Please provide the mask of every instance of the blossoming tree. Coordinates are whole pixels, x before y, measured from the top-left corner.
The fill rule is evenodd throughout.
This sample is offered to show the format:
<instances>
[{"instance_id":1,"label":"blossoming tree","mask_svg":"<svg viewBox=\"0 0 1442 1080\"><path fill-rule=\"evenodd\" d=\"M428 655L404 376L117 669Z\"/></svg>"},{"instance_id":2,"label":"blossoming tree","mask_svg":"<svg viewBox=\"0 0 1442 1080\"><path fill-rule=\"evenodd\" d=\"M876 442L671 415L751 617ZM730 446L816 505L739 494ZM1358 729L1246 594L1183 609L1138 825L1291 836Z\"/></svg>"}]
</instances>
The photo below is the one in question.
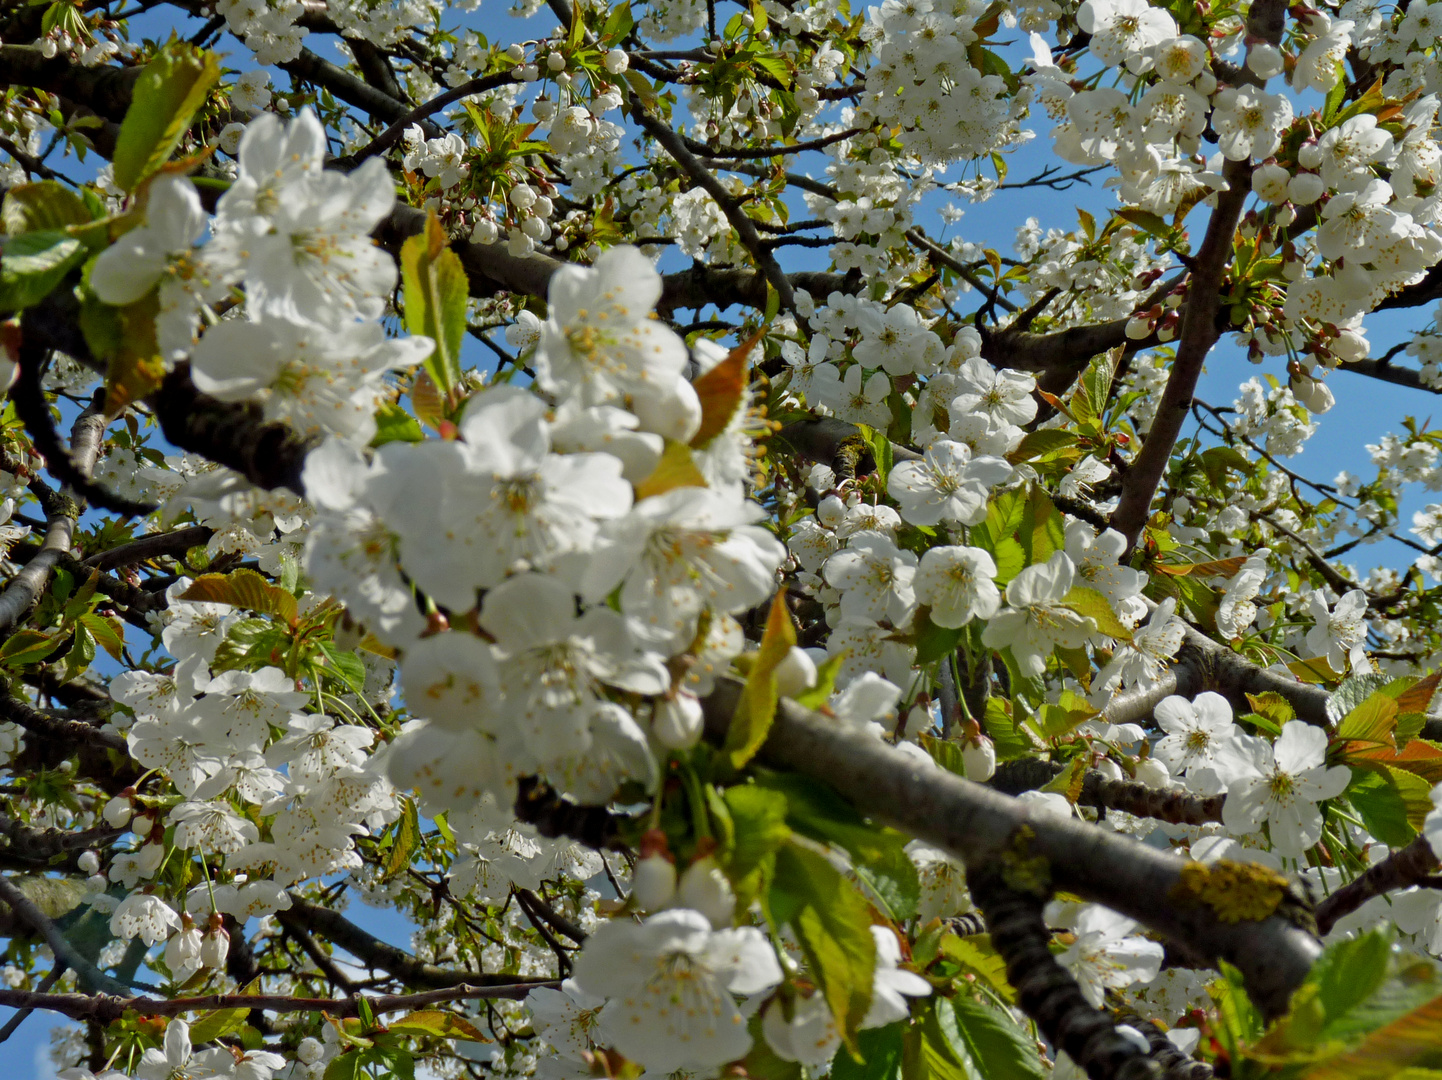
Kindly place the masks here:
<instances>
[{"instance_id":1,"label":"blossoming tree","mask_svg":"<svg viewBox=\"0 0 1442 1080\"><path fill-rule=\"evenodd\" d=\"M0 335L8 394L0 424L4 581L0 594L0 895L5 1043L33 1010L70 1019L55 1047L66 1079L457 1077L1039 1080L1052 1071L1102 1080L1431 1076L1442 1041L1442 706L1442 504L1402 519L1409 484L1442 489L1442 438L1410 417L1370 447L1376 477L1309 477L1291 464L1343 385L1400 384L1425 412L1442 385L1442 334L1414 312L1442 296L1441 12L1429 4L1007 0L519 2L513 18L395 0L44 0L0 6ZM1097 185L1076 222L1020 220L1008 254L949 226L1007 203L1001 189L1061 192ZM1226 409L1196 397L1203 365L1237 369L1258 366ZM393 909L415 930L406 948L376 936L371 909ZM1029 180L1008 179L1018 154L1051 159Z\"/></svg>"}]
</instances>

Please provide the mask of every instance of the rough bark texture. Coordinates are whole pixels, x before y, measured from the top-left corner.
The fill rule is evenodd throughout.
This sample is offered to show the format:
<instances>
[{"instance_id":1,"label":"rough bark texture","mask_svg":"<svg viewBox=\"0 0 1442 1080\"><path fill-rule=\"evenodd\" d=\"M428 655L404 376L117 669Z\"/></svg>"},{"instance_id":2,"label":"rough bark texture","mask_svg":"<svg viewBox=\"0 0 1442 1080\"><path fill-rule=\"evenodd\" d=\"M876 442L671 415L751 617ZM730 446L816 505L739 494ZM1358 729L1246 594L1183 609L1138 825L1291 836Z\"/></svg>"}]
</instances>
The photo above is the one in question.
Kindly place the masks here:
<instances>
[{"instance_id":1,"label":"rough bark texture","mask_svg":"<svg viewBox=\"0 0 1442 1080\"><path fill-rule=\"evenodd\" d=\"M1182 879L1183 859L1083 822L1038 815L1016 800L921 763L868 735L839 730L837 722L783 699L760 756L764 762L823 780L865 812L954 855L971 867L1004 857L1024 837L1027 857L1046 869L1053 887L1105 905L1132 918L1210 960L1224 959L1242 971L1254 1002L1269 1018L1285 1013L1292 991L1303 981L1321 946L1312 933L1276 913L1258 921L1225 922L1209 905L1188 893ZM743 684L727 677L704 702L708 739L724 741Z\"/></svg>"}]
</instances>

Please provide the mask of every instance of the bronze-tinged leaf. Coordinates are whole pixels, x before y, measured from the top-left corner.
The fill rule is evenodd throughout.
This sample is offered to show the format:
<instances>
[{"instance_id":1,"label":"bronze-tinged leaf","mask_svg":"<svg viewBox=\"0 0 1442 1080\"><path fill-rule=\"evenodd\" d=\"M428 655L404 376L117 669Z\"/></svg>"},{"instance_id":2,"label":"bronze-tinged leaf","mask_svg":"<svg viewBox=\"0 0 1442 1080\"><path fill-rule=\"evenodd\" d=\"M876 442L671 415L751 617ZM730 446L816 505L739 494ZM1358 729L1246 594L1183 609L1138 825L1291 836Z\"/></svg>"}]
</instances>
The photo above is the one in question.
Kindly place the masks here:
<instances>
[{"instance_id":1,"label":"bronze-tinged leaf","mask_svg":"<svg viewBox=\"0 0 1442 1080\"><path fill-rule=\"evenodd\" d=\"M726 358L692 383L701 404L702 419L700 428L689 444L695 448L703 448L723 431L738 409L744 406L747 383L748 356L767 331L761 329L732 349Z\"/></svg>"},{"instance_id":2,"label":"bronze-tinged leaf","mask_svg":"<svg viewBox=\"0 0 1442 1080\"><path fill-rule=\"evenodd\" d=\"M1413 738L1400 751L1384 745L1360 750L1350 756L1352 764L1357 765L1374 763L1410 773L1434 784L1442 781L1442 746L1419 738Z\"/></svg>"},{"instance_id":3,"label":"bronze-tinged leaf","mask_svg":"<svg viewBox=\"0 0 1442 1080\"><path fill-rule=\"evenodd\" d=\"M444 398L428 370L421 370L417 374L410 390L410 396L416 418L431 427L438 429L446 417L446 406Z\"/></svg>"},{"instance_id":4,"label":"bronze-tinged leaf","mask_svg":"<svg viewBox=\"0 0 1442 1080\"><path fill-rule=\"evenodd\" d=\"M1396 700L1398 713L1404 715L1410 713L1425 713L1442 679L1442 669L1423 678L1399 695Z\"/></svg>"},{"instance_id":5,"label":"bronze-tinged leaf","mask_svg":"<svg viewBox=\"0 0 1442 1080\"><path fill-rule=\"evenodd\" d=\"M294 627L298 619L298 604L292 594L266 580L262 575L247 569L240 569L228 574L205 574L196 579L179 598L187 600L225 604L280 618L289 626Z\"/></svg>"},{"instance_id":6,"label":"bronze-tinged leaf","mask_svg":"<svg viewBox=\"0 0 1442 1080\"><path fill-rule=\"evenodd\" d=\"M1201 578L1217 576L1231 577L1237 574L1246 560L1247 556L1238 556L1229 558L1199 563L1173 564L1154 563L1153 567L1159 572L1173 576L1193 576Z\"/></svg>"},{"instance_id":7,"label":"bronze-tinged leaf","mask_svg":"<svg viewBox=\"0 0 1442 1080\"><path fill-rule=\"evenodd\" d=\"M1373 1032L1358 1046L1312 1068L1304 1074L1303 1080L1369 1080L1393 1075L1422 1058L1442 1053L1442 996L1438 996L1427 1003Z\"/></svg>"}]
</instances>

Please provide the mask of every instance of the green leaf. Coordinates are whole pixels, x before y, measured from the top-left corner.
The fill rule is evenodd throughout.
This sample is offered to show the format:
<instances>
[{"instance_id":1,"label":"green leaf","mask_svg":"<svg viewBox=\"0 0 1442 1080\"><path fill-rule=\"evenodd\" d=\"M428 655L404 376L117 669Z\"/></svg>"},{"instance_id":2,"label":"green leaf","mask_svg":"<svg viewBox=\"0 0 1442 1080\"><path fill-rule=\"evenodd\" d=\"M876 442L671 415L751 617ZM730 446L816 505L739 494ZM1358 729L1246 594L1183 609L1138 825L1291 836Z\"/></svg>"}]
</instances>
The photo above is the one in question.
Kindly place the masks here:
<instances>
[{"instance_id":1,"label":"green leaf","mask_svg":"<svg viewBox=\"0 0 1442 1080\"><path fill-rule=\"evenodd\" d=\"M815 710L826 704L835 687L836 679L846 658L844 653L829 658L817 667L817 684L810 689L798 695L793 699L804 708Z\"/></svg>"},{"instance_id":2,"label":"green leaf","mask_svg":"<svg viewBox=\"0 0 1442 1080\"><path fill-rule=\"evenodd\" d=\"M1007 701L993 696L987 700L982 726L995 745L998 761L1003 762L1026 756L1036 748L1014 719Z\"/></svg>"},{"instance_id":3,"label":"green leaf","mask_svg":"<svg viewBox=\"0 0 1442 1080\"><path fill-rule=\"evenodd\" d=\"M50 655L63 642L63 635L52 635L33 629L22 629L8 638L0 649L0 661L8 666L17 668L42 660Z\"/></svg>"},{"instance_id":4,"label":"green leaf","mask_svg":"<svg viewBox=\"0 0 1442 1080\"><path fill-rule=\"evenodd\" d=\"M965 938L948 932L941 940L941 951L944 955L985 980L999 994L1009 1002L1015 999L1015 991L1007 979L1006 962L994 948L989 934L976 935Z\"/></svg>"},{"instance_id":5,"label":"green leaf","mask_svg":"<svg viewBox=\"0 0 1442 1080\"><path fill-rule=\"evenodd\" d=\"M857 877L864 882L893 921L905 920L915 914L920 894L919 877L914 864L904 849L908 839L902 834L865 820L852 805L826 785L797 774L766 771L756 777L756 785L784 794L787 808L787 824L797 832L815 841L834 844L845 850L850 857Z\"/></svg>"},{"instance_id":6,"label":"green leaf","mask_svg":"<svg viewBox=\"0 0 1442 1080\"><path fill-rule=\"evenodd\" d=\"M402 814L396 826L394 841L386 859L383 871L383 880L390 880L406 870L410 865L411 859L421 842L417 808L414 800L406 796L401 796Z\"/></svg>"},{"instance_id":7,"label":"green leaf","mask_svg":"<svg viewBox=\"0 0 1442 1080\"><path fill-rule=\"evenodd\" d=\"M1371 694L1349 712L1338 727L1336 734L1337 739L1354 740L1373 745L1380 744L1395 746L1395 729L1397 724L1398 708L1396 700L1385 692L1380 690Z\"/></svg>"},{"instance_id":8,"label":"green leaf","mask_svg":"<svg viewBox=\"0 0 1442 1080\"><path fill-rule=\"evenodd\" d=\"M1027 500L1020 525L1019 539L1029 564L1046 562L1055 552L1065 547L1064 523L1061 516L1046 493L1040 485L1034 485Z\"/></svg>"},{"instance_id":9,"label":"green leaf","mask_svg":"<svg viewBox=\"0 0 1442 1080\"><path fill-rule=\"evenodd\" d=\"M1340 941L1328 947L1313 965L1306 981L1317 984L1319 1003L1327 1020L1321 1034L1327 1038L1331 1025L1339 1024L1344 1016L1375 993L1386 980L1392 956L1392 936L1382 931L1372 931L1353 939Z\"/></svg>"},{"instance_id":10,"label":"green leaf","mask_svg":"<svg viewBox=\"0 0 1442 1080\"><path fill-rule=\"evenodd\" d=\"M462 1016L438 1010L425 1010L412 1013L387 1023L387 1028L392 1032L410 1033L449 1039L459 1039L483 1043L492 1041Z\"/></svg>"},{"instance_id":11,"label":"green leaf","mask_svg":"<svg viewBox=\"0 0 1442 1080\"><path fill-rule=\"evenodd\" d=\"M52 292L70 271L87 258L88 250L82 242L63 230L50 229L0 238L0 311L18 311L37 304Z\"/></svg>"},{"instance_id":12,"label":"green leaf","mask_svg":"<svg viewBox=\"0 0 1442 1080\"><path fill-rule=\"evenodd\" d=\"M1373 993L1341 1014L1328 1018L1327 1037L1345 1043L1354 1042L1442 994L1442 975L1436 963L1429 960L1416 960L1392 975Z\"/></svg>"},{"instance_id":13,"label":"green leaf","mask_svg":"<svg viewBox=\"0 0 1442 1080\"><path fill-rule=\"evenodd\" d=\"M370 446L379 447L387 443L400 441L409 442L421 442L426 437L418 421L397 404L385 402L375 414L377 429Z\"/></svg>"},{"instance_id":14,"label":"green leaf","mask_svg":"<svg viewBox=\"0 0 1442 1080\"><path fill-rule=\"evenodd\" d=\"M7 192L0 207L0 232L11 235L48 230L64 230L68 226L90 224L93 219L90 210L81 198L58 181L45 180L37 182L17 185Z\"/></svg>"},{"instance_id":15,"label":"green leaf","mask_svg":"<svg viewBox=\"0 0 1442 1080\"><path fill-rule=\"evenodd\" d=\"M425 362L425 369L443 393L450 395L461 379L460 351L466 328L469 281L459 258L448 246L446 233L433 211L428 215L424 232L406 240L401 248L400 259L403 287L405 325L410 334L431 337L436 348Z\"/></svg>"},{"instance_id":16,"label":"green leaf","mask_svg":"<svg viewBox=\"0 0 1442 1080\"><path fill-rule=\"evenodd\" d=\"M919 738L919 743L938 765L958 776L966 778L962 744L922 733Z\"/></svg>"},{"instance_id":17,"label":"green leaf","mask_svg":"<svg viewBox=\"0 0 1442 1080\"><path fill-rule=\"evenodd\" d=\"M833 1015L844 1042L854 1051L859 1025L870 1007L876 948L872 937L870 907L855 887L824 856L793 841L782 846L776 854L776 870L769 896L769 908L774 919L790 924Z\"/></svg>"},{"instance_id":18,"label":"green leaf","mask_svg":"<svg viewBox=\"0 0 1442 1080\"><path fill-rule=\"evenodd\" d=\"M61 680L68 683L85 671L94 660L96 653L95 641L83 627L77 626L74 632L71 646L65 655L65 668Z\"/></svg>"},{"instance_id":19,"label":"green leaf","mask_svg":"<svg viewBox=\"0 0 1442 1080\"><path fill-rule=\"evenodd\" d=\"M1128 207L1116 211L1116 215L1152 235L1163 238L1167 237L1172 232L1172 227L1160 216L1152 212L1140 208Z\"/></svg>"},{"instance_id":20,"label":"green leaf","mask_svg":"<svg viewBox=\"0 0 1442 1080\"><path fill-rule=\"evenodd\" d=\"M250 1009L243 1007L216 1010L203 1014L192 1023L190 1029L190 1037L193 1044L199 1046L237 1032L246 1024Z\"/></svg>"},{"instance_id":21,"label":"green leaf","mask_svg":"<svg viewBox=\"0 0 1442 1080\"><path fill-rule=\"evenodd\" d=\"M294 596L269 582L256 571L240 569L227 574L205 574L196 579L179 598L188 600L226 604L278 617L292 627L298 621L298 606Z\"/></svg>"},{"instance_id":22,"label":"green leaf","mask_svg":"<svg viewBox=\"0 0 1442 1080\"><path fill-rule=\"evenodd\" d=\"M344 682L353 693L363 692L366 675L365 664L356 653L339 649L332 642L321 642L320 649L327 661L330 671Z\"/></svg>"},{"instance_id":23,"label":"green leaf","mask_svg":"<svg viewBox=\"0 0 1442 1080\"><path fill-rule=\"evenodd\" d=\"M1442 996L1438 996L1370 1034L1360 1045L1313 1068L1304 1074L1305 1080L1363 1080L1391 1076L1407 1066L1435 1060L1442 1052Z\"/></svg>"},{"instance_id":24,"label":"green leaf","mask_svg":"<svg viewBox=\"0 0 1442 1080\"><path fill-rule=\"evenodd\" d=\"M160 169L180 143L193 118L220 77L220 63L215 55L184 42L172 41L163 47L141 73L134 85L131 102L121 125L113 159L115 183L126 192L133 191L145 179Z\"/></svg>"},{"instance_id":25,"label":"green leaf","mask_svg":"<svg viewBox=\"0 0 1442 1080\"><path fill-rule=\"evenodd\" d=\"M1372 835L1392 848L1403 848L1416 836L1416 830L1409 824L1407 807L1399 788L1376 771L1353 769L1354 779L1347 792L1347 797Z\"/></svg>"},{"instance_id":26,"label":"green leaf","mask_svg":"<svg viewBox=\"0 0 1442 1080\"><path fill-rule=\"evenodd\" d=\"M1120 621L1110 603L1103 594L1087 586L1076 584L1062 600L1062 605L1083 616L1092 619L1095 623L1099 632L1121 641L1130 641L1132 637L1131 633Z\"/></svg>"},{"instance_id":27,"label":"green leaf","mask_svg":"<svg viewBox=\"0 0 1442 1080\"><path fill-rule=\"evenodd\" d=\"M735 840L725 855L725 868L737 894L739 904L747 902L762 890L773 866L775 853L791 835L790 827L786 824L787 800L783 794L754 784L740 784L726 789L721 796L733 825Z\"/></svg>"},{"instance_id":28,"label":"green leaf","mask_svg":"<svg viewBox=\"0 0 1442 1080\"><path fill-rule=\"evenodd\" d=\"M633 485L637 501L662 494L680 487L708 487L704 477L696 463L691 449L684 443L667 440L655 469L647 476Z\"/></svg>"},{"instance_id":29,"label":"green leaf","mask_svg":"<svg viewBox=\"0 0 1442 1080\"><path fill-rule=\"evenodd\" d=\"M1230 1056L1235 1057L1239 1055L1243 1046L1252 1042L1261 1035L1263 1028L1262 1017L1245 993L1243 976L1236 968L1224 961L1220 961L1221 977L1207 989L1215 1004L1218 1021L1214 1029L1219 1041Z\"/></svg>"},{"instance_id":30,"label":"green leaf","mask_svg":"<svg viewBox=\"0 0 1442 1080\"><path fill-rule=\"evenodd\" d=\"M155 322L159 309L158 292L153 290L140 300L126 307L112 307L101 302L88 289L80 311L80 329L95 358L107 361L106 390L106 414L118 417L128 406L145 398L159 387L167 370L156 339Z\"/></svg>"},{"instance_id":31,"label":"green leaf","mask_svg":"<svg viewBox=\"0 0 1442 1080\"><path fill-rule=\"evenodd\" d=\"M1344 680L1330 696L1327 705L1328 719L1339 726L1347 716L1367 699L1394 681L1388 676L1380 674L1351 675Z\"/></svg>"},{"instance_id":32,"label":"green leaf","mask_svg":"<svg viewBox=\"0 0 1442 1080\"><path fill-rule=\"evenodd\" d=\"M727 734L724 750L733 768L739 769L751 759L764 743L774 718L778 700L776 669L786 658L796 642L795 628L785 601L785 593L782 589L773 599L758 654L748 676Z\"/></svg>"},{"instance_id":33,"label":"green leaf","mask_svg":"<svg viewBox=\"0 0 1442 1080\"><path fill-rule=\"evenodd\" d=\"M939 998L934 1005L937 1021L950 1049L958 1059L972 1062L974 1074L990 1080L1041 1080L1046 1074L1033 1038L1014 1021L993 1006L959 995L951 999Z\"/></svg>"},{"instance_id":34,"label":"green leaf","mask_svg":"<svg viewBox=\"0 0 1442 1080\"><path fill-rule=\"evenodd\" d=\"M1212 486L1218 488L1226 488L1229 482L1227 474L1230 469L1249 476L1255 468L1249 460L1234 448L1223 446L1213 446L1201 452L1200 457L1204 472Z\"/></svg>"},{"instance_id":35,"label":"green leaf","mask_svg":"<svg viewBox=\"0 0 1442 1080\"><path fill-rule=\"evenodd\" d=\"M894 459L892 445L886 433L859 423L856 427L872 452L876 474L880 483L884 487L892 470Z\"/></svg>"},{"instance_id":36,"label":"green leaf","mask_svg":"<svg viewBox=\"0 0 1442 1080\"><path fill-rule=\"evenodd\" d=\"M854 1057L846 1048L839 1049L831 1064L831 1077L835 1080L902 1080L903 1039L902 1024L891 1024L883 1027L873 1028L860 1032L857 1040L859 1055Z\"/></svg>"},{"instance_id":37,"label":"green leaf","mask_svg":"<svg viewBox=\"0 0 1442 1080\"><path fill-rule=\"evenodd\" d=\"M996 584L1003 587L1027 565L1026 553L1022 543L1017 537L1027 505L1023 493L1013 490L998 495L989 503L987 520L971 529L971 542L991 554L998 568Z\"/></svg>"},{"instance_id":38,"label":"green leaf","mask_svg":"<svg viewBox=\"0 0 1442 1080\"><path fill-rule=\"evenodd\" d=\"M105 651L116 660L123 660L124 641L123 636L110 619L92 612L88 612L79 616L78 622Z\"/></svg>"},{"instance_id":39,"label":"green leaf","mask_svg":"<svg viewBox=\"0 0 1442 1080\"><path fill-rule=\"evenodd\" d=\"M967 632L965 627L949 628L938 626L931 621L929 607L919 607L913 619L913 631L916 641L916 665L921 666L941 660L954 653Z\"/></svg>"},{"instance_id":40,"label":"green leaf","mask_svg":"<svg viewBox=\"0 0 1442 1080\"><path fill-rule=\"evenodd\" d=\"M1027 433L1014 451L1007 455L1007 460L1013 464L1039 459L1044 459L1076 446L1079 438L1074 432L1058 429L1042 429L1037 431Z\"/></svg>"}]
</instances>

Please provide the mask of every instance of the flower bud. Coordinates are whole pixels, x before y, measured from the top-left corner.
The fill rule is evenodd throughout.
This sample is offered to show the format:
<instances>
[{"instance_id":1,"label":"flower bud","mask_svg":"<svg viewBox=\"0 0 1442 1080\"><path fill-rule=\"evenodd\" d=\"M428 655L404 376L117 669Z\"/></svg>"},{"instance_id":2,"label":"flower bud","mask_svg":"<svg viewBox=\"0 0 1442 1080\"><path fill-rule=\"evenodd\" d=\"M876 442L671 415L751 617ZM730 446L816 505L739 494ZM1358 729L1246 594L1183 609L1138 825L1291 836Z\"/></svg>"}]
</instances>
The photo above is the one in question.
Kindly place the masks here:
<instances>
[{"instance_id":1,"label":"flower bud","mask_svg":"<svg viewBox=\"0 0 1442 1080\"><path fill-rule=\"evenodd\" d=\"M546 66L550 72L559 72L564 70L566 66L566 61L564 56L558 52L551 52L546 58Z\"/></svg>"},{"instance_id":2,"label":"flower bud","mask_svg":"<svg viewBox=\"0 0 1442 1080\"><path fill-rule=\"evenodd\" d=\"M963 747L963 764L967 779L979 783L987 781L994 775L996 766L996 753L993 741L985 735L979 735L976 739Z\"/></svg>"},{"instance_id":3,"label":"flower bud","mask_svg":"<svg viewBox=\"0 0 1442 1080\"><path fill-rule=\"evenodd\" d=\"M707 856L692 863L682 876L673 905L698 911L707 917L714 928L720 929L731 926L736 906L736 897L728 880L717 864L714 856Z\"/></svg>"},{"instance_id":4,"label":"flower bud","mask_svg":"<svg viewBox=\"0 0 1442 1080\"><path fill-rule=\"evenodd\" d=\"M794 645L775 670L778 692L782 697L794 697L815 686L817 681L817 669L815 663L809 655Z\"/></svg>"},{"instance_id":5,"label":"flower bud","mask_svg":"<svg viewBox=\"0 0 1442 1080\"><path fill-rule=\"evenodd\" d=\"M1171 775L1165 764L1156 758L1148 758L1138 763L1135 772L1135 779L1140 783L1152 788L1165 788L1171 786Z\"/></svg>"},{"instance_id":6,"label":"flower bud","mask_svg":"<svg viewBox=\"0 0 1442 1080\"><path fill-rule=\"evenodd\" d=\"M486 218L478 220L471 233L472 242L486 245L495 243L499 236L499 230L497 225L494 221Z\"/></svg>"},{"instance_id":7,"label":"flower bud","mask_svg":"<svg viewBox=\"0 0 1442 1080\"><path fill-rule=\"evenodd\" d=\"M509 58L517 63L523 62L525 56L525 51L522 45L514 43L507 48L506 53Z\"/></svg>"},{"instance_id":8,"label":"flower bud","mask_svg":"<svg viewBox=\"0 0 1442 1080\"><path fill-rule=\"evenodd\" d=\"M1321 197L1325 190L1325 184L1319 175L1312 173L1300 173L1292 177L1288 187L1289 200L1297 205L1310 205L1316 202Z\"/></svg>"},{"instance_id":9,"label":"flower bud","mask_svg":"<svg viewBox=\"0 0 1442 1080\"><path fill-rule=\"evenodd\" d=\"M80 855L77 861L78 868L88 876L94 875L98 872L100 865L99 856L94 850L86 850Z\"/></svg>"},{"instance_id":10,"label":"flower bud","mask_svg":"<svg viewBox=\"0 0 1442 1080\"><path fill-rule=\"evenodd\" d=\"M1255 43L1250 49L1246 58L1246 67L1260 78L1265 80L1282 72L1284 65L1282 54L1276 47L1265 43Z\"/></svg>"},{"instance_id":11,"label":"flower bud","mask_svg":"<svg viewBox=\"0 0 1442 1080\"><path fill-rule=\"evenodd\" d=\"M220 969L224 967L228 954L230 936L223 926L216 926L205 934L202 939L199 958L202 966L214 969Z\"/></svg>"},{"instance_id":12,"label":"flower bud","mask_svg":"<svg viewBox=\"0 0 1442 1080\"><path fill-rule=\"evenodd\" d=\"M652 733L657 742L666 749L679 750L689 749L699 741L703 725L702 706L695 695L680 691L672 697L660 700L654 708L652 720Z\"/></svg>"},{"instance_id":13,"label":"flower bud","mask_svg":"<svg viewBox=\"0 0 1442 1080\"><path fill-rule=\"evenodd\" d=\"M1094 767L1106 780L1121 781L1125 779L1125 775L1119 765L1109 758L1102 758Z\"/></svg>"},{"instance_id":14,"label":"flower bud","mask_svg":"<svg viewBox=\"0 0 1442 1080\"><path fill-rule=\"evenodd\" d=\"M626 71L629 66L629 55L619 48L613 48L606 55L603 62L606 70L613 75L618 75Z\"/></svg>"},{"instance_id":15,"label":"flower bud","mask_svg":"<svg viewBox=\"0 0 1442 1080\"><path fill-rule=\"evenodd\" d=\"M677 876L674 864L664 856L657 854L641 858L636 864L632 878L631 900L638 909L649 912L663 909L670 904L676 891Z\"/></svg>"}]
</instances>

